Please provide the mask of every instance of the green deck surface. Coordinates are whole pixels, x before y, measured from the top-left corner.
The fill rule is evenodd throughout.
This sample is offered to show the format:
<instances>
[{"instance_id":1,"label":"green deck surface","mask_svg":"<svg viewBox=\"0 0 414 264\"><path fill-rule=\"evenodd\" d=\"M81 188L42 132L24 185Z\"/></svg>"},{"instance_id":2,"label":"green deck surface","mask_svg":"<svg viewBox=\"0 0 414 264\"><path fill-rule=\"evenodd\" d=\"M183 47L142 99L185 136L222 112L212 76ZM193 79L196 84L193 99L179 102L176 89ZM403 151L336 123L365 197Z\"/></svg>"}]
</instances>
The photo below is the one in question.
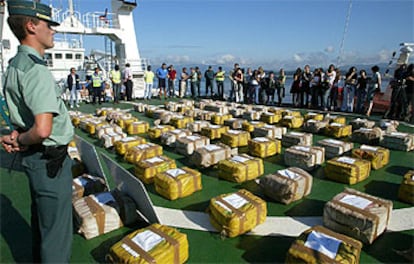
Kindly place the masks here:
<instances>
[{"instance_id":1,"label":"green deck surface","mask_svg":"<svg viewBox=\"0 0 414 264\"><path fill-rule=\"evenodd\" d=\"M14 163L14 170L8 171L14 157L1 150L0 155L0 194L1 210L0 263L20 262L31 262L30 200L28 182L25 175L19 168L20 163L17 158ZM244 235L234 238L221 238L219 233L180 229L187 234L190 246L190 255L188 263L239 263L243 262L254 263L262 262L269 263L279 263L284 261L287 250L294 238L279 236L254 236ZM170 201L157 194L153 185L146 185L149 194L154 205L164 207L194 211L205 211L211 198L220 194L234 192L241 188L246 189L261 197L265 198L255 182L251 181L240 184L218 179L216 168L200 169L203 174L202 180L203 190L195 193L191 196L174 201ZM414 168L414 152L392 151L390 155L390 163L384 168L371 171L370 177L366 180L350 187L367 193L391 200L395 209L411 207L397 199L397 191L403 175L410 169ZM285 205L267 200L268 216L322 216L324 203L349 186L331 181L324 178L322 166L311 173L314 177L313 185L311 194L304 199ZM361 263L388 263L409 262L396 253L395 250L404 250L413 246L414 240L414 229L403 232L388 232L379 237L372 246L364 246L361 256ZM126 227L90 240L86 239L79 235L74 235L73 245L72 262L105 262L105 255L111 245L139 226L134 227ZM96 146L98 152L103 152L132 172L133 165L127 163L112 150L102 149L99 140L76 128L76 133ZM265 171L264 175L285 167L282 154L264 159ZM177 161L177 167L190 166L186 157L175 153L173 149L164 146L164 153ZM93 113L96 108L91 105L83 105L80 110L86 112ZM398 130L413 133L413 128L401 125ZM153 121L132 110L132 114L142 120ZM314 135L314 144L325 136ZM111 176L106 172L110 186L114 188ZM131 108L131 105L121 104L115 107ZM239 148L239 152L246 152L248 148ZM153 104L160 104L160 100L152 100ZM103 104L102 106L114 106L111 104ZM353 146L358 148L358 143Z\"/></svg>"}]
</instances>

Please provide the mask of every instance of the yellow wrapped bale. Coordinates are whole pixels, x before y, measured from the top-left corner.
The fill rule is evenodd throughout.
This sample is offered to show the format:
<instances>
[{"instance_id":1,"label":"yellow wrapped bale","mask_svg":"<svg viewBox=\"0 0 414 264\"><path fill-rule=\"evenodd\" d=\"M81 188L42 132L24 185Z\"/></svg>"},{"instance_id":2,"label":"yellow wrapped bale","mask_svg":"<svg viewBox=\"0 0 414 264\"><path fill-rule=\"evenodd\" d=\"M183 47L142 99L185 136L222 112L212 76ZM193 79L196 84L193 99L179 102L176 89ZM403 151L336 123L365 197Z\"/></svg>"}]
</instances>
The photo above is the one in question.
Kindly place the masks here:
<instances>
[{"instance_id":1,"label":"yellow wrapped bale","mask_svg":"<svg viewBox=\"0 0 414 264\"><path fill-rule=\"evenodd\" d=\"M242 123L242 130L248 131L249 132L253 132L255 129L256 128L262 127L266 125L264 122L258 121L249 121L251 122L246 122Z\"/></svg>"},{"instance_id":2,"label":"yellow wrapped bale","mask_svg":"<svg viewBox=\"0 0 414 264\"><path fill-rule=\"evenodd\" d=\"M119 133L123 133L123 132L122 128L115 124L106 125L100 126L96 128L95 134L100 140L104 134L107 134L111 132Z\"/></svg>"},{"instance_id":3,"label":"yellow wrapped bale","mask_svg":"<svg viewBox=\"0 0 414 264\"><path fill-rule=\"evenodd\" d=\"M323 147L319 147L313 146L314 147L306 146L301 146L297 145L288 148L285 150L284 157L285 164L288 166L297 167L301 168L307 171L311 171L324 162L325 158L325 151Z\"/></svg>"},{"instance_id":4,"label":"yellow wrapped bale","mask_svg":"<svg viewBox=\"0 0 414 264\"><path fill-rule=\"evenodd\" d=\"M330 123L336 123L344 125L346 124L346 118L344 117L333 115L327 115L326 117L325 115L325 120L329 122Z\"/></svg>"},{"instance_id":5,"label":"yellow wrapped bale","mask_svg":"<svg viewBox=\"0 0 414 264\"><path fill-rule=\"evenodd\" d=\"M269 174L265 176L260 178L259 184L265 195L271 198L276 201L280 202L284 204L288 204L294 201L299 200L306 196L310 194L312 186L313 179L312 175L301 169L296 167L291 167L287 169L279 170L273 174Z\"/></svg>"},{"instance_id":6,"label":"yellow wrapped bale","mask_svg":"<svg viewBox=\"0 0 414 264\"><path fill-rule=\"evenodd\" d=\"M124 159L128 162L133 164L137 164L139 161L163 155L163 150L162 146L152 143L144 143L146 144L141 144L130 148L128 149L127 150L124 156Z\"/></svg>"},{"instance_id":7,"label":"yellow wrapped bale","mask_svg":"<svg viewBox=\"0 0 414 264\"><path fill-rule=\"evenodd\" d=\"M212 115L211 119L211 123L218 125L223 125L225 120L231 119L232 117L232 115L230 114L215 114L213 115Z\"/></svg>"},{"instance_id":8,"label":"yellow wrapped bale","mask_svg":"<svg viewBox=\"0 0 414 264\"><path fill-rule=\"evenodd\" d=\"M220 139L223 133L227 132L229 129L229 127L227 126L214 125L210 125L210 126L202 128L201 130L201 134L207 137L211 140L218 139Z\"/></svg>"},{"instance_id":9,"label":"yellow wrapped bale","mask_svg":"<svg viewBox=\"0 0 414 264\"><path fill-rule=\"evenodd\" d=\"M107 134L104 134L101 139L103 141L103 145L105 148L109 148L113 146L115 143L116 142L123 139L123 138L127 137L126 133L123 133L111 132Z\"/></svg>"},{"instance_id":10,"label":"yellow wrapped bale","mask_svg":"<svg viewBox=\"0 0 414 264\"><path fill-rule=\"evenodd\" d=\"M235 193L221 195L211 199L209 205L210 223L220 232L229 237L234 237L248 232L258 225L264 222L266 218L267 212L266 202L265 201L246 190L242 189Z\"/></svg>"},{"instance_id":11,"label":"yellow wrapped bale","mask_svg":"<svg viewBox=\"0 0 414 264\"><path fill-rule=\"evenodd\" d=\"M280 127L278 126L265 124L264 126L260 127L255 127L253 134L256 137L266 137L278 139L282 139L283 135L286 134L287 130L287 128L285 127Z\"/></svg>"},{"instance_id":12,"label":"yellow wrapped bale","mask_svg":"<svg viewBox=\"0 0 414 264\"><path fill-rule=\"evenodd\" d=\"M304 118L300 116L295 116L287 115L289 116L284 116L280 123L283 126L285 126L289 128L299 128L303 125L304 121Z\"/></svg>"},{"instance_id":13,"label":"yellow wrapped bale","mask_svg":"<svg viewBox=\"0 0 414 264\"><path fill-rule=\"evenodd\" d=\"M312 119L308 119L304 124L302 130L303 128L303 131L312 133L314 134L323 132L323 131L328 124L328 122L326 121L319 121Z\"/></svg>"},{"instance_id":14,"label":"yellow wrapped bale","mask_svg":"<svg viewBox=\"0 0 414 264\"><path fill-rule=\"evenodd\" d=\"M152 225L135 231L125 237L110 248L107 258L111 263L133 263L137 264L152 263L166 263L181 264L186 262L189 256L189 247L186 234L180 232L174 228L158 224L152 224Z\"/></svg>"},{"instance_id":15,"label":"yellow wrapped bale","mask_svg":"<svg viewBox=\"0 0 414 264\"><path fill-rule=\"evenodd\" d=\"M149 128L149 123L145 121L136 121L138 122L133 122L127 125L126 128L127 133L130 135L142 134L147 132Z\"/></svg>"},{"instance_id":16,"label":"yellow wrapped bale","mask_svg":"<svg viewBox=\"0 0 414 264\"><path fill-rule=\"evenodd\" d=\"M273 124L277 123L282 119L282 115L280 114L268 112L265 112L261 114L260 120L268 124Z\"/></svg>"},{"instance_id":17,"label":"yellow wrapped bale","mask_svg":"<svg viewBox=\"0 0 414 264\"><path fill-rule=\"evenodd\" d=\"M208 137L197 135L189 135L191 136L187 136L179 138L178 138L175 144L176 150L176 152L184 155L189 156L193 154L195 150L203 146L211 144L210 143L210 141Z\"/></svg>"},{"instance_id":18,"label":"yellow wrapped bale","mask_svg":"<svg viewBox=\"0 0 414 264\"><path fill-rule=\"evenodd\" d=\"M332 139L328 138L330 139L324 139L317 142L318 145L324 147L325 149L325 156L328 158L332 158L338 156L340 156L347 152L348 152L353 149L353 145L354 146L352 142L346 142L339 140Z\"/></svg>"},{"instance_id":19,"label":"yellow wrapped bale","mask_svg":"<svg viewBox=\"0 0 414 264\"><path fill-rule=\"evenodd\" d=\"M87 132L91 135L94 135L96 132L97 128L101 127L102 126L107 125L109 124L105 121L100 119L94 119L87 122L85 131Z\"/></svg>"},{"instance_id":20,"label":"yellow wrapped bale","mask_svg":"<svg viewBox=\"0 0 414 264\"><path fill-rule=\"evenodd\" d=\"M240 154L233 157L229 159L220 161L218 164L219 173L218 174L219 177L233 182L243 182L254 179L260 176L264 173L263 160L259 158L255 158L250 156L246 154Z\"/></svg>"},{"instance_id":21,"label":"yellow wrapped bale","mask_svg":"<svg viewBox=\"0 0 414 264\"><path fill-rule=\"evenodd\" d=\"M193 118L192 117L184 116L173 116L170 121L170 124L175 127L179 129L182 129L187 127L187 124L194 122Z\"/></svg>"},{"instance_id":22,"label":"yellow wrapped bale","mask_svg":"<svg viewBox=\"0 0 414 264\"><path fill-rule=\"evenodd\" d=\"M300 234L298 238L294 241L288 251L285 262L289 264L298 263L308 263L329 264L333 263L348 264L358 264L360 261L360 255L362 246L361 242L352 238L332 231L321 226L315 226Z\"/></svg>"},{"instance_id":23,"label":"yellow wrapped bale","mask_svg":"<svg viewBox=\"0 0 414 264\"><path fill-rule=\"evenodd\" d=\"M179 138L187 136L189 136L193 133L190 130L186 129L175 129L166 132L161 135L161 144L172 147L175 147L175 143L177 140Z\"/></svg>"},{"instance_id":24,"label":"yellow wrapped bale","mask_svg":"<svg viewBox=\"0 0 414 264\"><path fill-rule=\"evenodd\" d=\"M117 153L121 155L124 155L127 151L129 148L142 144L146 143L146 141L144 138L137 136L129 136L131 137L126 137L121 139L114 143L114 147Z\"/></svg>"},{"instance_id":25,"label":"yellow wrapped bale","mask_svg":"<svg viewBox=\"0 0 414 264\"><path fill-rule=\"evenodd\" d=\"M322 114L310 112L305 114L304 118L306 121L312 119L318 121L322 121L324 119L324 115Z\"/></svg>"},{"instance_id":26,"label":"yellow wrapped bale","mask_svg":"<svg viewBox=\"0 0 414 264\"><path fill-rule=\"evenodd\" d=\"M402 182L399 188L398 194L398 198L403 201L407 203L414 204L414 170L410 170L405 174Z\"/></svg>"},{"instance_id":27,"label":"yellow wrapped bale","mask_svg":"<svg viewBox=\"0 0 414 264\"><path fill-rule=\"evenodd\" d=\"M207 127L211 124L207 121L203 120L198 120L191 123L187 124L187 129L194 133L201 132L202 128Z\"/></svg>"},{"instance_id":28,"label":"yellow wrapped bale","mask_svg":"<svg viewBox=\"0 0 414 264\"><path fill-rule=\"evenodd\" d=\"M217 144L212 144L201 147L196 150L190 158L191 158L191 162L196 166L201 167L209 167L218 163L219 161L224 160L232 156L232 151L230 147L224 144L220 143Z\"/></svg>"},{"instance_id":29,"label":"yellow wrapped bale","mask_svg":"<svg viewBox=\"0 0 414 264\"><path fill-rule=\"evenodd\" d=\"M378 169L383 167L388 164L389 160L389 157L390 153L388 149L380 147L377 147L365 145L361 145L359 149L353 149L352 152L352 157L354 157L366 160L371 161L371 167L374 169Z\"/></svg>"},{"instance_id":30,"label":"yellow wrapped bale","mask_svg":"<svg viewBox=\"0 0 414 264\"><path fill-rule=\"evenodd\" d=\"M284 147L288 147L296 145L309 146L311 146L313 142L313 135L309 133L295 132L290 132L282 136L282 146Z\"/></svg>"},{"instance_id":31,"label":"yellow wrapped bale","mask_svg":"<svg viewBox=\"0 0 414 264\"><path fill-rule=\"evenodd\" d=\"M171 169L157 174L154 179L155 190L161 195L166 198L170 200L174 200L191 195L193 193L202 189L201 173L197 171L187 167L183 167L181 168Z\"/></svg>"},{"instance_id":32,"label":"yellow wrapped bale","mask_svg":"<svg viewBox=\"0 0 414 264\"><path fill-rule=\"evenodd\" d=\"M148 130L148 135L150 139L156 139L160 138L163 133L170 131L175 129L175 127L168 125L159 125L151 127Z\"/></svg>"},{"instance_id":33,"label":"yellow wrapped bale","mask_svg":"<svg viewBox=\"0 0 414 264\"><path fill-rule=\"evenodd\" d=\"M242 124L247 121L243 120L245 119L239 118L231 118L224 121L224 125L229 127L231 129L242 129Z\"/></svg>"},{"instance_id":34,"label":"yellow wrapped bale","mask_svg":"<svg viewBox=\"0 0 414 264\"><path fill-rule=\"evenodd\" d=\"M248 146L249 154L262 158L264 158L272 156L281 153L281 144L280 140L268 138L266 137L257 137L248 141Z\"/></svg>"},{"instance_id":35,"label":"yellow wrapped bale","mask_svg":"<svg viewBox=\"0 0 414 264\"><path fill-rule=\"evenodd\" d=\"M394 204L390 201L351 189L347 188L344 191L338 194L330 201L325 204L323 218L324 226L334 231L347 235L367 244L372 244L375 239L385 231L389 223L393 205Z\"/></svg>"},{"instance_id":36,"label":"yellow wrapped bale","mask_svg":"<svg viewBox=\"0 0 414 264\"><path fill-rule=\"evenodd\" d=\"M139 161L135 166L134 170L135 174L136 178L137 177L145 183L148 184L153 183L154 178L156 174L167 170L170 169L176 168L176 165L175 160L168 158L170 157L164 156L157 156L155 157Z\"/></svg>"},{"instance_id":37,"label":"yellow wrapped bale","mask_svg":"<svg viewBox=\"0 0 414 264\"><path fill-rule=\"evenodd\" d=\"M342 157L337 157L327 161L327 163L324 169L325 177L332 180L343 183L351 185L362 181L369 177L370 172L371 168L371 162L361 159L353 158L344 156Z\"/></svg>"},{"instance_id":38,"label":"yellow wrapped bale","mask_svg":"<svg viewBox=\"0 0 414 264\"><path fill-rule=\"evenodd\" d=\"M121 118L116 120L117 125L118 125L123 129L124 129L130 124L134 122L137 122L138 120L138 118L134 117L129 118L121 117Z\"/></svg>"},{"instance_id":39,"label":"yellow wrapped bale","mask_svg":"<svg viewBox=\"0 0 414 264\"><path fill-rule=\"evenodd\" d=\"M350 136L352 133L352 126L350 125L345 125L338 123L331 123L325 127L325 133L327 136L331 136L336 138L340 138Z\"/></svg>"},{"instance_id":40,"label":"yellow wrapped bale","mask_svg":"<svg viewBox=\"0 0 414 264\"><path fill-rule=\"evenodd\" d=\"M221 142L233 148L238 147L247 146L248 144L248 140L250 140L250 133L246 131L238 130L229 130L221 135Z\"/></svg>"}]
</instances>

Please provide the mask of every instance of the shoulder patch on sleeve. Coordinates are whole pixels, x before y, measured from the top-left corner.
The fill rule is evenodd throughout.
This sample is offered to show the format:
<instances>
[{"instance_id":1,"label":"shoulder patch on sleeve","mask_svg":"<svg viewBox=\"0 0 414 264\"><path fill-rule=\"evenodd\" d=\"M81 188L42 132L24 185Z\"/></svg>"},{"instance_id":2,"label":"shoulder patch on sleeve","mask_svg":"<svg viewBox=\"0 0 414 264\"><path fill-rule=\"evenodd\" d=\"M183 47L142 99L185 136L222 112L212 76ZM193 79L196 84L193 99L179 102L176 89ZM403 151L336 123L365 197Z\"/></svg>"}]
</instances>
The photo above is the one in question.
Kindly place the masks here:
<instances>
[{"instance_id":1,"label":"shoulder patch on sleeve","mask_svg":"<svg viewBox=\"0 0 414 264\"><path fill-rule=\"evenodd\" d=\"M32 54L28 54L28 55L33 61L34 62L37 64L40 64L46 66L46 62L43 60Z\"/></svg>"}]
</instances>

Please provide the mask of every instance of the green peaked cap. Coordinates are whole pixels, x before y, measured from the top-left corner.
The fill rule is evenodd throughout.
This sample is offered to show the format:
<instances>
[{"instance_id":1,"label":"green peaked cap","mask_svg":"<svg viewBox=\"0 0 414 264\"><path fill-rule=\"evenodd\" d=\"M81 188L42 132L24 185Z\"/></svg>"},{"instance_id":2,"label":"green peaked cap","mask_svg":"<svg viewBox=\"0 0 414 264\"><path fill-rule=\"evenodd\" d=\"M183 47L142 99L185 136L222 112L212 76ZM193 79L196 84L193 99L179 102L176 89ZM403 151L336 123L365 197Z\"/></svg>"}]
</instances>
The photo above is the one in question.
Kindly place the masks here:
<instances>
[{"instance_id":1,"label":"green peaked cap","mask_svg":"<svg viewBox=\"0 0 414 264\"><path fill-rule=\"evenodd\" d=\"M61 25L57 22L52 20L51 14L52 16L51 8L48 6L39 2L34 1L16 0L9 0L7 1L8 7L8 11L10 16L15 15L20 15L34 17L45 21L49 23L53 26L56 26Z\"/></svg>"}]
</instances>

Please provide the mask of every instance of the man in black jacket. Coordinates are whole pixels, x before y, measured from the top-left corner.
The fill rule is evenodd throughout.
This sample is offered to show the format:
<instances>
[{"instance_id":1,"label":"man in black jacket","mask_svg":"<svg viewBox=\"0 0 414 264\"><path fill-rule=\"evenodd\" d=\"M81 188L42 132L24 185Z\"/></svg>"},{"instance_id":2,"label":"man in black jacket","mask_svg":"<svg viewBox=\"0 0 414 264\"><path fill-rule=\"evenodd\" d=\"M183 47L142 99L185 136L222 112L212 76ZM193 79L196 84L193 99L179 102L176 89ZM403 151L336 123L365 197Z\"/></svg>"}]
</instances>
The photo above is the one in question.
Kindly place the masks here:
<instances>
[{"instance_id":1,"label":"man in black jacket","mask_svg":"<svg viewBox=\"0 0 414 264\"><path fill-rule=\"evenodd\" d=\"M72 67L70 70L70 73L67 78L67 83L70 93L70 107L73 108L74 106L74 100L76 100L76 107L79 107L79 98L78 91L80 88L79 81L79 76L76 72L75 68Z\"/></svg>"}]
</instances>

